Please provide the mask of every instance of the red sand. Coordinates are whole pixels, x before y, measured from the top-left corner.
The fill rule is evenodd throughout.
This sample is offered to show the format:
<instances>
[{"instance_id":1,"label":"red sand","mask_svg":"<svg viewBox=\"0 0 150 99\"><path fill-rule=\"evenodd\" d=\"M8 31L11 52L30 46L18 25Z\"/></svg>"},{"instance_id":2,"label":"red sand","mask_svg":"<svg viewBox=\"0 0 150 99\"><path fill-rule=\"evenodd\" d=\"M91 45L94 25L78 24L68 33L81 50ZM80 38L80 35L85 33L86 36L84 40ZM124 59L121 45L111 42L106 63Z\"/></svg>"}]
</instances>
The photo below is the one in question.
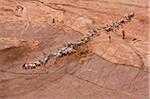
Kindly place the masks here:
<instances>
[{"instance_id":1,"label":"red sand","mask_svg":"<svg viewBox=\"0 0 150 99\"><path fill-rule=\"evenodd\" d=\"M148 27L147 2L146 0L108 0L106 1L92 0L29 0L25 1L21 0L1 0L0 3L0 99L73 99L148 99L148 82L148 62L147 58L148 52ZM116 32L109 33L103 33L91 41L85 46L79 50L79 52L86 51L87 47L90 52L84 55L80 55L80 53L74 54L60 58L54 64L54 60L50 60L47 64L34 70L23 70L21 65L27 62L31 62L40 57L44 52L57 50L67 43L75 41L81 38L88 31L90 27L102 27L118 19L130 11L135 11L135 18L128 24ZM125 31L126 38L122 40L122 30ZM109 35L111 36L113 42L109 43ZM136 41L132 40L136 38Z\"/></svg>"}]
</instances>

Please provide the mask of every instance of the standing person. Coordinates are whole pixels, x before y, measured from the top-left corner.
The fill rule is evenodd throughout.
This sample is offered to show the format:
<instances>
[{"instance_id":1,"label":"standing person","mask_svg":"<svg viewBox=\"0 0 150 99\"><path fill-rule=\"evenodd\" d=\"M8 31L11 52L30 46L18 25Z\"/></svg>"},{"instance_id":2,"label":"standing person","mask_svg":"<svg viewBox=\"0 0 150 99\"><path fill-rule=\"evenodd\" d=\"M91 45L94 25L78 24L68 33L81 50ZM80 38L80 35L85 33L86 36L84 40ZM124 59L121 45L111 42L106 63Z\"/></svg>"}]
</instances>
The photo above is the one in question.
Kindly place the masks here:
<instances>
[{"instance_id":1,"label":"standing person","mask_svg":"<svg viewBox=\"0 0 150 99\"><path fill-rule=\"evenodd\" d=\"M55 19L53 17L53 22L51 23L55 23Z\"/></svg>"},{"instance_id":2,"label":"standing person","mask_svg":"<svg viewBox=\"0 0 150 99\"><path fill-rule=\"evenodd\" d=\"M111 43L111 36L109 36L109 43Z\"/></svg>"},{"instance_id":3,"label":"standing person","mask_svg":"<svg viewBox=\"0 0 150 99\"><path fill-rule=\"evenodd\" d=\"M125 31L123 29L122 33L122 37L123 35L122 39L125 39Z\"/></svg>"}]
</instances>

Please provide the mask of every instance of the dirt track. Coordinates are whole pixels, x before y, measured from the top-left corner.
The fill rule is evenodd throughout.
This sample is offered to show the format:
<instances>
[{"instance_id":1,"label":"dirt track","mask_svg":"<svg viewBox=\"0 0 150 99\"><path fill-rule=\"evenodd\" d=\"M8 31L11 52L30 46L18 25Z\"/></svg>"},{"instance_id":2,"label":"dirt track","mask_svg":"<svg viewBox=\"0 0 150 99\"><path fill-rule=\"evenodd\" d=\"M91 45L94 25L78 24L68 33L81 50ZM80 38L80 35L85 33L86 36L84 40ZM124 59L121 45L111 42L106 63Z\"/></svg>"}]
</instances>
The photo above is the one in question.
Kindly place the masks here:
<instances>
[{"instance_id":1,"label":"dirt track","mask_svg":"<svg viewBox=\"0 0 150 99\"><path fill-rule=\"evenodd\" d=\"M147 0L108 0L106 1L94 0L29 0L25 1L21 0L1 0L0 3L0 99L148 99L149 84L148 71L149 66L147 58L148 54L148 27ZM37 59L45 53L49 51L53 51L57 50L67 43L77 41L86 34L91 27L98 27L100 28L118 19L130 11L135 11L135 16L133 20L122 28L117 31L109 33L103 33L99 36L95 38L86 45L79 49L79 52L71 55L60 58L54 63L53 59L49 60L47 64L37 68L34 70L23 70L21 66L26 62L31 62ZM122 39L122 30L125 30L125 39ZM80 52L86 52L87 48L89 52L81 56ZM109 36L111 36L111 44L109 41Z\"/></svg>"}]
</instances>

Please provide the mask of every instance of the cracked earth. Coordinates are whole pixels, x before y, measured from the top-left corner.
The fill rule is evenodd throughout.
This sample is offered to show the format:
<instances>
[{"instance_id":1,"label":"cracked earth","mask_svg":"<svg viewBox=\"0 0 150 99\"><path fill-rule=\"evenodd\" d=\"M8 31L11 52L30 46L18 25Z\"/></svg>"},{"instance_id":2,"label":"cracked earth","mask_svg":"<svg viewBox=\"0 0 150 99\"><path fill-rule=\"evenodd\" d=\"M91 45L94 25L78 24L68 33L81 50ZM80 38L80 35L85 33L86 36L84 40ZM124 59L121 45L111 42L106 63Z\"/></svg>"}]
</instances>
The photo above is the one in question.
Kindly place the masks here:
<instances>
[{"instance_id":1,"label":"cracked earth","mask_svg":"<svg viewBox=\"0 0 150 99\"><path fill-rule=\"evenodd\" d=\"M74 0L0 0L0 99L149 99L149 64L148 57L149 53L148 48L148 10L147 0ZM105 32L91 40L90 42L80 48L79 52L59 58L55 63L53 59L49 60L47 64L32 70L25 70L22 68L22 64L33 61L40 58L43 54L49 51L54 51L62 48L64 44L77 41L87 33L90 28L96 27L100 28L122 17L122 15L134 10L135 16L133 20L117 31L111 32L109 33ZM122 38L122 31L125 30L125 39ZM109 36L112 38L110 43Z\"/></svg>"}]
</instances>

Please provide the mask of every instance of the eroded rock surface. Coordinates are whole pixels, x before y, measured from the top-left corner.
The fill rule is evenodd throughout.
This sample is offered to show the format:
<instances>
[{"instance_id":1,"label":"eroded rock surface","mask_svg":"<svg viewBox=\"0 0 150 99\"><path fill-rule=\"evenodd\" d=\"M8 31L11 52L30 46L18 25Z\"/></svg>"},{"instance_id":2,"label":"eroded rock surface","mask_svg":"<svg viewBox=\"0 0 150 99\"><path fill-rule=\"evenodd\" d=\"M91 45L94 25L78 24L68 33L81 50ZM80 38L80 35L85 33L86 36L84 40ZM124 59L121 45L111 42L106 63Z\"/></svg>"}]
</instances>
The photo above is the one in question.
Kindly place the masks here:
<instances>
[{"instance_id":1,"label":"eroded rock surface","mask_svg":"<svg viewBox=\"0 0 150 99\"><path fill-rule=\"evenodd\" d=\"M25 1L21 0L1 0L0 3L0 98L5 99L71 99L148 99L149 85L148 71L149 66L147 57L148 55L148 25L147 2L146 0L128 0L124 1L120 0L106 0L104 1L94 0L29 0ZM91 27L96 27L100 28L120 18L130 11L135 11L135 18L128 24L116 31L109 33L105 32L93 39L86 45L79 49L79 52L60 58L55 63L53 59L50 59L47 64L32 70L25 70L22 68L22 64L33 61L41 57L45 52L57 50L69 42L75 42L85 35ZM125 30L125 39L122 38L122 30ZM111 43L109 40L109 36L111 36Z\"/></svg>"}]
</instances>

